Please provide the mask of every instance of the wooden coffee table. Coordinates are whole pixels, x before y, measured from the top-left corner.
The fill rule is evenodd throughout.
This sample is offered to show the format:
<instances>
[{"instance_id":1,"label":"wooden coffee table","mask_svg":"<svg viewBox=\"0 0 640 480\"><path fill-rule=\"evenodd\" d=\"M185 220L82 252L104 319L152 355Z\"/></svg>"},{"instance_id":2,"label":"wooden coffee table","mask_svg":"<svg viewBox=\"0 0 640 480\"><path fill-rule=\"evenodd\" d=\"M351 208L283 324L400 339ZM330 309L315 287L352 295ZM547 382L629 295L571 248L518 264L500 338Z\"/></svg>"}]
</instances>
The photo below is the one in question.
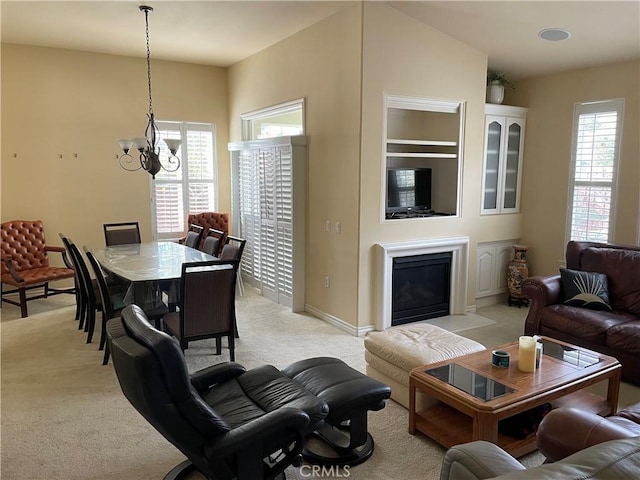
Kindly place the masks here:
<instances>
[{"instance_id":1,"label":"wooden coffee table","mask_svg":"<svg viewBox=\"0 0 640 480\"><path fill-rule=\"evenodd\" d=\"M446 447L477 440L486 440L498 445L514 456L519 457L536 449L535 433L523 439L509 437L498 432L499 421L548 402L555 408L562 406L572 406L602 415L616 413L621 375L621 365L615 358L543 336L545 351L539 368L533 373L522 372L517 368L518 352L518 341L494 348L510 353L510 364L508 368L494 367L491 362L492 350L485 350L413 369L410 375L409 433L414 434L419 431ZM435 405L419 412L415 411L416 389L440 401ZM607 398L585 390L585 388L608 379Z\"/></svg>"}]
</instances>

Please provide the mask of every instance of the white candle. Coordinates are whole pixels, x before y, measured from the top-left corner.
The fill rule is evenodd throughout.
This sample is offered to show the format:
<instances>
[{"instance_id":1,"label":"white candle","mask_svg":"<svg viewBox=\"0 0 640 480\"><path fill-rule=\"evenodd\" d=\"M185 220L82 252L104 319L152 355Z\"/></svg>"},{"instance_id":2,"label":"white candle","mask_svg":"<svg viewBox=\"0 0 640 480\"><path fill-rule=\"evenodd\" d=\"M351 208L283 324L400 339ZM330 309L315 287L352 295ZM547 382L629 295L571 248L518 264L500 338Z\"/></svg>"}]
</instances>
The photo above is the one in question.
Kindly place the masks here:
<instances>
[{"instance_id":1,"label":"white candle","mask_svg":"<svg viewBox=\"0 0 640 480\"><path fill-rule=\"evenodd\" d=\"M526 372L535 372L536 356L536 339L530 336L520 336L519 339L518 366L519 370Z\"/></svg>"}]
</instances>

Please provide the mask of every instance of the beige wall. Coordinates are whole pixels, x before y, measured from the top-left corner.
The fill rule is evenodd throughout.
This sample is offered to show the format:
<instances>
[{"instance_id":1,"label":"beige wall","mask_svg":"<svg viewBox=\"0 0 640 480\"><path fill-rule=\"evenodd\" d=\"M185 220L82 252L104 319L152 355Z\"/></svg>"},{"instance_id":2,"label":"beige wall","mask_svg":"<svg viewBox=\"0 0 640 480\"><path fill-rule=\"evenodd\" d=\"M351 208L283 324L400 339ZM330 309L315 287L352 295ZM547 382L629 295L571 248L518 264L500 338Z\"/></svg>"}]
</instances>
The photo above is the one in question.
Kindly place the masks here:
<instances>
[{"instance_id":1,"label":"beige wall","mask_svg":"<svg viewBox=\"0 0 640 480\"><path fill-rule=\"evenodd\" d=\"M371 309L377 299L373 283L372 245L382 242L463 235L470 236L467 306L475 303L476 242L519 238L521 223L520 215L479 217L485 99L486 55L411 18L380 2L366 2L351 7L230 68L229 79L230 101L230 129L232 141L241 139L240 114L296 98L305 97L309 146L309 170L306 263L306 303L314 310L360 329L374 323ZM462 211L459 217L395 223L381 222L382 187L383 92L466 101L465 148L463 175ZM342 234L325 232L325 220L342 222ZM331 277L331 288L323 288L324 275Z\"/></svg>"},{"instance_id":2,"label":"beige wall","mask_svg":"<svg viewBox=\"0 0 640 480\"><path fill-rule=\"evenodd\" d=\"M617 200L617 212L613 242L637 245L639 228L640 156L639 136L640 126L639 114L640 100L640 62L634 61L575 71L521 81L516 86L516 90L508 93L508 102L529 107L527 120L522 194L523 232L523 242L529 246L528 256L532 275L557 274L560 261L564 260L565 246L566 214L572 134L572 123L574 104L578 102L618 98L625 98L624 126Z\"/></svg>"},{"instance_id":3,"label":"beige wall","mask_svg":"<svg viewBox=\"0 0 640 480\"><path fill-rule=\"evenodd\" d=\"M374 322L372 311L376 308L377 294L374 265L373 246L377 243L464 235L470 237L467 301L469 307L475 304L476 246L479 241L502 240L520 237L520 215L508 215L480 217L480 197L484 123L485 85L487 62L486 55L382 3L367 2L364 10L363 103L362 151L360 168L361 180L361 209L359 251L359 301L358 326L363 327ZM462 197L462 211L457 218L447 217L402 221L381 222L384 191L382 178L383 166L383 93L389 93L466 101L466 111Z\"/></svg>"},{"instance_id":4,"label":"beige wall","mask_svg":"<svg viewBox=\"0 0 640 480\"><path fill-rule=\"evenodd\" d=\"M359 158L361 34L361 6L355 5L231 67L229 73L230 99L229 103L231 140L241 140L240 114L298 98L305 98L308 151L308 171L306 269L306 303L318 310L355 325L357 275ZM328 289L324 287L324 275L330 275L332 285ZM339 220L342 224L342 234L335 234L335 224ZM332 233L325 232L325 220L331 220Z\"/></svg>"},{"instance_id":5,"label":"beige wall","mask_svg":"<svg viewBox=\"0 0 640 480\"><path fill-rule=\"evenodd\" d=\"M2 71L2 170L1 221L16 219L43 219L49 243L60 244L57 232L64 232L78 243L96 247L104 244L102 226L104 222L137 220L141 223L143 240L151 240L150 177L145 171L127 172L119 167L116 155L120 153L116 138L144 135L148 102L145 59L123 57L66 50L2 44ZM214 123L217 127L219 174L221 178L220 210L230 209L229 182L227 103L226 69L152 60L154 110L158 120L176 120Z\"/></svg>"}]
</instances>

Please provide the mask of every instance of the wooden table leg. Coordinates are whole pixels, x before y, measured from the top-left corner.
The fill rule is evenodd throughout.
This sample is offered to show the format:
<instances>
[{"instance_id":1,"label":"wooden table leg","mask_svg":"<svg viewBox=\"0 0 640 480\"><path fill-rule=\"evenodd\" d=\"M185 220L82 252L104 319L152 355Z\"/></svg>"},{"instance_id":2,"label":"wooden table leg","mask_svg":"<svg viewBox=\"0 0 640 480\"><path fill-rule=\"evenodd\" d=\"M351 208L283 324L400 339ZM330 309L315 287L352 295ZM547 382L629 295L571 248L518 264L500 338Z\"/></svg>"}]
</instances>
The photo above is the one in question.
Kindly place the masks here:
<instances>
[{"instance_id":1,"label":"wooden table leg","mask_svg":"<svg viewBox=\"0 0 640 480\"><path fill-rule=\"evenodd\" d=\"M490 414L484 414L477 412L473 418L473 427L472 440L484 440L496 444L498 439L498 423L495 416Z\"/></svg>"},{"instance_id":2,"label":"wooden table leg","mask_svg":"<svg viewBox=\"0 0 640 480\"><path fill-rule=\"evenodd\" d=\"M416 430L415 425L416 423L415 418L416 410L415 412L416 403L415 399L416 395L416 387L413 378L410 377L409 382L409 423L408 432L413 435Z\"/></svg>"},{"instance_id":3,"label":"wooden table leg","mask_svg":"<svg viewBox=\"0 0 640 480\"><path fill-rule=\"evenodd\" d=\"M608 381L607 397L607 401L611 409L610 415L615 415L617 411L618 402L619 398L619 391L621 380L621 368L618 368L613 376L610 377Z\"/></svg>"}]
</instances>

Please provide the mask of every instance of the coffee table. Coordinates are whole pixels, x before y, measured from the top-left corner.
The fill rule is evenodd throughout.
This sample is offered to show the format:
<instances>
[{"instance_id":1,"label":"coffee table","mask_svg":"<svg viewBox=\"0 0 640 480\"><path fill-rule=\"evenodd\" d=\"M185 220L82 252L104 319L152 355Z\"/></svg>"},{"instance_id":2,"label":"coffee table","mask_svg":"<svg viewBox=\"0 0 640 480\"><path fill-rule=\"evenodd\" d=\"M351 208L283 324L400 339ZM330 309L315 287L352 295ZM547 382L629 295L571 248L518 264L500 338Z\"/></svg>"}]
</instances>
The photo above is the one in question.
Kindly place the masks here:
<instances>
[{"instance_id":1,"label":"coffee table","mask_svg":"<svg viewBox=\"0 0 640 480\"><path fill-rule=\"evenodd\" d=\"M509 437L498 432L498 422L548 402L555 408L562 406L571 406L603 415L616 413L621 375L621 366L618 359L543 336L544 352L538 369L532 373L521 372L517 367L518 353L518 341L495 348L510 353L510 364L508 368L494 367L491 362L491 350L477 352L413 369L410 374L409 391L409 433L414 434L419 431L446 447L477 440L486 440L498 445L515 457L519 457L536 449L535 434L531 434L524 439ZM419 412L415 411L417 390L437 399L439 403ZM604 380L608 381L606 398L585 389Z\"/></svg>"}]
</instances>

